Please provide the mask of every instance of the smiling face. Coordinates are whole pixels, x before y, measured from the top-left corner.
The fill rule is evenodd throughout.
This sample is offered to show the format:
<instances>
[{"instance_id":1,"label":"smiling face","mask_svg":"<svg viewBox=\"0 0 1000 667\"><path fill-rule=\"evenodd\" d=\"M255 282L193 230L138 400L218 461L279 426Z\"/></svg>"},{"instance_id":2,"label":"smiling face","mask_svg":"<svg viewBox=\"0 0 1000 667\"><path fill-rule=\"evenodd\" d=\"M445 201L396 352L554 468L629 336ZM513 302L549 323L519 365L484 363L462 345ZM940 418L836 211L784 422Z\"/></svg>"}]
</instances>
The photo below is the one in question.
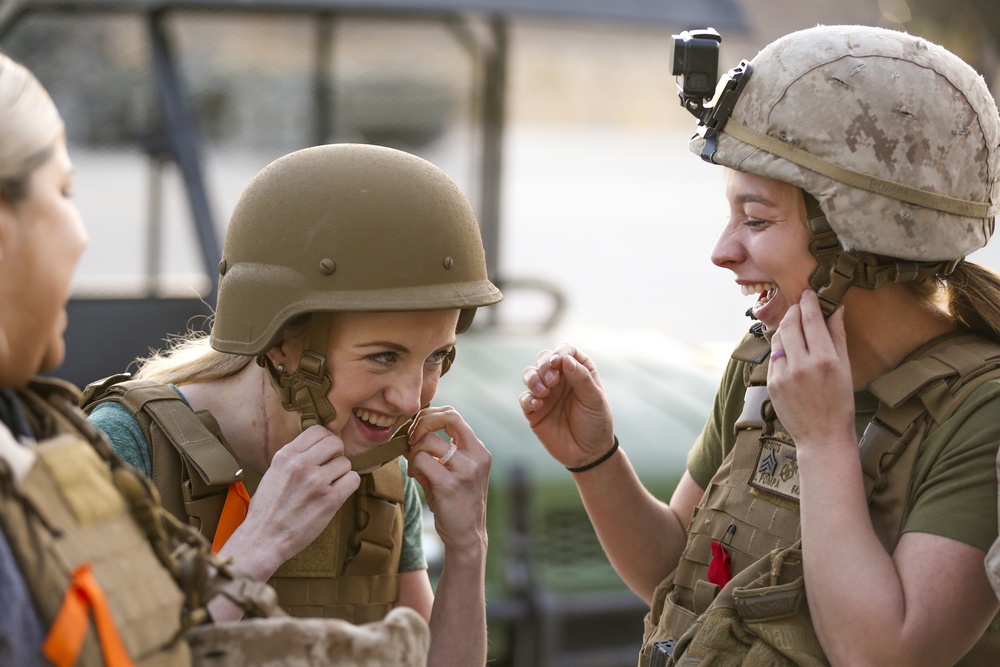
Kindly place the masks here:
<instances>
[{"instance_id":1,"label":"smiling face","mask_svg":"<svg viewBox=\"0 0 1000 667\"><path fill-rule=\"evenodd\" d=\"M802 292L809 287L808 278L818 263L808 250L810 237L805 222L805 206L801 190L791 184L727 168L726 193L730 208L730 217L712 253L712 262L733 272L745 295L758 295L752 313L771 330L775 330L789 307L798 302Z\"/></svg>"},{"instance_id":2,"label":"smiling face","mask_svg":"<svg viewBox=\"0 0 1000 667\"><path fill-rule=\"evenodd\" d=\"M385 442L395 430L434 397L441 375L442 363L455 344L455 332L459 313L458 309L444 311L369 313L336 313L330 317L326 363L326 369L333 381L328 397L337 415L326 427L344 441L346 455L353 456Z\"/></svg>"},{"instance_id":3,"label":"smiling face","mask_svg":"<svg viewBox=\"0 0 1000 667\"><path fill-rule=\"evenodd\" d=\"M74 172L63 140L59 140L50 158L30 174L26 198L13 203L0 199L0 329L5 339L0 360L0 386L19 386L39 372L52 369L63 361L65 354L63 335L66 325L66 304L73 275L78 262L87 245L87 237L79 212L69 197Z\"/></svg>"}]
</instances>

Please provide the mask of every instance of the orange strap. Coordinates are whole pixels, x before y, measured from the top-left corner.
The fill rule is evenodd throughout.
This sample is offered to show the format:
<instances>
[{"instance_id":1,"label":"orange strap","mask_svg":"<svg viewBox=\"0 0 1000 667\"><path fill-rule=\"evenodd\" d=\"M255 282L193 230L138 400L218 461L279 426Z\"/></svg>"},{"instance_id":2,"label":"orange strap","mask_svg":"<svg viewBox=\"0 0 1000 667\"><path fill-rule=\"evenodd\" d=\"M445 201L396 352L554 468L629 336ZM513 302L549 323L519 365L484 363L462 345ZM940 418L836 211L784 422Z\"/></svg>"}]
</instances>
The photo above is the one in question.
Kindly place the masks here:
<instances>
[{"instance_id":1,"label":"orange strap","mask_svg":"<svg viewBox=\"0 0 1000 667\"><path fill-rule=\"evenodd\" d=\"M45 656L58 667L71 667L76 661L82 648L88 625L88 607L92 612L106 667L133 667L133 663L122 642L101 587L93 575L89 563L84 563L75 570L61 607L53 623L43 647Z\"/></svg>"},{"instance_id":2,"label":"orange strap","mask_svg":"<svg viewBox=\"0 0 1000 667\"><path fill-rule=\"evenodd\" d=\"M240 526L247 515L250 502L250 496L242 482L232 482L229 486L227 495L212 545L212 554L217 554L233 533Z\"/></svg>"}]
</instances>

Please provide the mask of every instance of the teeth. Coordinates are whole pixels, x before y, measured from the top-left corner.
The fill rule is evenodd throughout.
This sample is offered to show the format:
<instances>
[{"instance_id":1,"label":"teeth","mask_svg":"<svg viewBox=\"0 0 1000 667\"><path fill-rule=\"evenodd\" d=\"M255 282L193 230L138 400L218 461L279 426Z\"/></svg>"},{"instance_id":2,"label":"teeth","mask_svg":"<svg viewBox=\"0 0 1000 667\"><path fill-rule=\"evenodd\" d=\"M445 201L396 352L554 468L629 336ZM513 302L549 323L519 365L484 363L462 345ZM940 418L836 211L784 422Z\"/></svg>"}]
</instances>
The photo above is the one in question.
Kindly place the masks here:
<instances>
[{"instance_id":1,"label":"teeth","mask_svg":"<svg viewBox=\"0 0 1000 667\"><path fill-rule=\"evenodd\" d=\"M742 293L745 296L749 296L755 294L760 294L777 288L776 283L760 283L756 284L747 284L741 285Z\"/></svg>"},{"instance_id":2,"label":"teeth","mask_svg":"<svg viewBox=\"0 0 1000 667\"><path fill-rule=\"evenodd\" d=\"M353 412L360 419L380 428L386 428L393 425L394 419L389 417L381 416L363 409L357 408Z\"/></svg>"}]
</instances>

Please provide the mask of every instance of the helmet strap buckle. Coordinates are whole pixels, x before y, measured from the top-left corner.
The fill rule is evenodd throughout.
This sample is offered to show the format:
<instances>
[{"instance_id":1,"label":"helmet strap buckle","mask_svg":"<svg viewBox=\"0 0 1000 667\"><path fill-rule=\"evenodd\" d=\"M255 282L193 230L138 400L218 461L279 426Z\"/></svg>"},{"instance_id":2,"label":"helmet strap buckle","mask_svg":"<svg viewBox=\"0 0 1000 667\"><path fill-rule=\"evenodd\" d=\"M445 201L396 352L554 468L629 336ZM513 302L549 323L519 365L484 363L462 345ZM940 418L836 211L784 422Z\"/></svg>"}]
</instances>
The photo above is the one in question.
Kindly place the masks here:
<instances>
[{"instance_id":1,"label":"helmet strap buckle","mask_svg":"<svg viewBox=\"0 0 1000 667\"><path fill-rule=\"evenodd\" d=\"M278 370L267 355L258 356L257 361L268 373L272 385L278 393L282 407L287 411L300 413L302 430L316 424L325 424L336 418L336 412L328 398L328 393L332 385L332 381L325 368L325 355L313 349L319 343L325 348L328 337L329 315L315 312L311 317L310 326L305 348L296 370L287 374Z\"/></svg>"}]
</instances>

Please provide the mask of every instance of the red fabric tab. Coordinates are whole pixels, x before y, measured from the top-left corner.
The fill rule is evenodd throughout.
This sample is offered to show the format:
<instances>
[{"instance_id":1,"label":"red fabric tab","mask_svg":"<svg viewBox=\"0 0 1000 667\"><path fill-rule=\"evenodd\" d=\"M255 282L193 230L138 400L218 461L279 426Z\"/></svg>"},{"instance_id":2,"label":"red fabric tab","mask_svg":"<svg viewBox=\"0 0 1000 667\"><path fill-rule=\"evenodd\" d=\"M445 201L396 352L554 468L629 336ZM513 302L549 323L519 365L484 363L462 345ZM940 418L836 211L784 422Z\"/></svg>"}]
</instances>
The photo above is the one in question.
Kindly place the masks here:
<instances>
[{"instance_id":1,"label":"red fabric tab","mask_svg":"<svg viewBox=\"0 0 1000 667\"><path fill-rule=\"evenodd\" d=\"M712 541L711 546L712 554L712 558L709 565L707 578L710 582L719 586L720 588L726 585L732 577L730 567L730 558L723 544L717 541Z\"/></svg>"}]
</instances>

